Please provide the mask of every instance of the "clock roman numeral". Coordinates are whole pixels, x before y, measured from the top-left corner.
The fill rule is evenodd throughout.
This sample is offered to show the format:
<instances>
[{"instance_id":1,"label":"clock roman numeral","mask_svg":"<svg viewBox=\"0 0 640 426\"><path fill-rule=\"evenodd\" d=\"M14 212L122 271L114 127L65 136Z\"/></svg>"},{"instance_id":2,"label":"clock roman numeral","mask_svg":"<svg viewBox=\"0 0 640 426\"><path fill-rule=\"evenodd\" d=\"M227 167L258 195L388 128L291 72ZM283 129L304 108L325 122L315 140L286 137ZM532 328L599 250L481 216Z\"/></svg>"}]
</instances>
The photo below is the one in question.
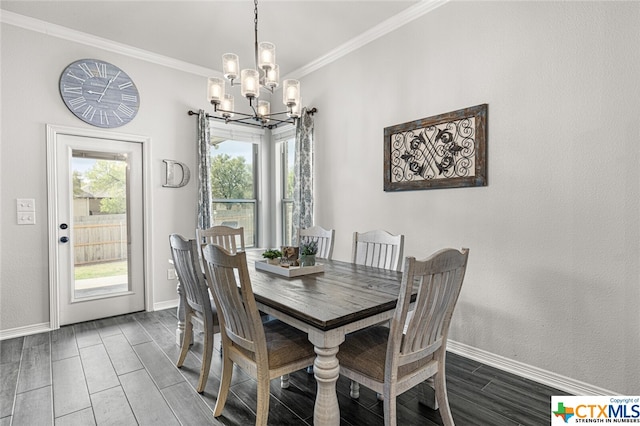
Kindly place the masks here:
<instances>
[{"instance_id":1,"label":"clock roman numeral","mask_svg":"<svg viewBox=\"0 0 640 426\"><path fill-rule=\"evenodd\" d=\"M96 62L97 63L95 63L98 75L98 77L102 77L105 78L106 76L106 64L104 63L100 64Z\"/></svg>"},{"instance_id":2,"label":"clock roman numeral","mask_svg":"<svg viewBox=\"0 0 640 426\"><path fill-rule=\"evenodd\" d=\"M120 123L122 123L125 121L114 111L112 111L112 112L117 119Z\"/></svg>"},{"instance_id":3,"label":"clock roman numeral","mask_svg":"<svg viewBox=\"0 0 640 426\"><path fill-rule=\"evenodd\" d=\"M120 103L117 109L119 112L127 116L128 117L132 117L135 111L129 107L121 103Z\"/></svg>"},{"instance_id":4,"label":"clock roman numeral","mask_svg":"<svg viewBox=\"0 0 640 426\"><path fill-rule=\"evenodd\" d=\"M82 96L72 99L69 100L69 105L75 110L85 105L86 103L86 99Z\"/></svg>"},{"instance_id":5,"label":"clock roman numeral","mask_svg":"<svg viewBox=\"0 0 640 426\"><path fill-rule=\"evenodd\" d=\"M82 116L90 121L92 121L94 116L96 112L96 110L93 106L89 105L88 105L84 112L83 111Z\"/></svg>"},{"instance_id":6,"label":"clock roman numeral","mask_svg":"<svg viewBox=\"0 0 640 426\"><path fill-rule=\"evenodd\" d=\"M137 102L137 96L133 95L122 94L121 96L121 100L127 102Z\"/></svg>"},{"instance_id":7,"label":"clock roman numeral","mask_svg":"<svg viewBox=\"0 0 640 426\"><path fill-rule=\"evenodd\" d=\"M120 90L123 90L127 88L132 86L134 84L130 81L126 81L128 82L123 83L118 86Z\"/></svg>"},{"instance_id":8,"label":"clock roman numeral","mask_svg":"<svg viewBox=\"0 0 640 426\"><path fill-rule=\"evenodd\" d=\"M103 124L109 125L109 121L108 118L107 113L101 110L100 111L100 123Z\"/></svg>"},{"instance_id":9,"label":"clock roman numeral","mask_svg":"<svg viewBox=\"0 0 640 426\"><path fill-rule=\"evenodd\" d=\"M65 92L63 93L68 93L73 94L82 95L82 88L81 86L75 87L69 87L65 86L63 90Z\"/></svg>"},{"instance_id":10,"label":"clock roman numeral","mask_svg":"<svg viewBox=\"0 0 640 426\"><path fill-rule=\"evenodd\" d=\"M79 68L85 73L88 78L93 78L94 76L94 74L86 63L81 63L77 65L79 66Z\"/></svg>"},{"instance_id":11,"label":"clock roman numeral","mask_svg":"<svg viewBox=\"0 0 640 426\"><path fill-rule=\"evenodd\" d=\"M67 74L68 76L80 81L84 83L86 80L79 77L75 75L71 72L68 72Z\"/></svg>"}]
</instances>

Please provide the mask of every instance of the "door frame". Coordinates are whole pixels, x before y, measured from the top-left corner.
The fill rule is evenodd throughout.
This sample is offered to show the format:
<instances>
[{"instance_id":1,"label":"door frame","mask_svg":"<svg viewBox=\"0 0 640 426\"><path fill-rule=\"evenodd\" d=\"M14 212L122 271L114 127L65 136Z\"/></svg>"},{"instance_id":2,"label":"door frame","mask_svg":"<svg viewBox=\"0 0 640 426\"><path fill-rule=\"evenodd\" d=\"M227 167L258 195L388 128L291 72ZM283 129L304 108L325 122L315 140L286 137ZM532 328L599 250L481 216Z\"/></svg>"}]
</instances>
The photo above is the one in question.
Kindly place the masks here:
<instances>
[{"instance_id":1,"label":"door frame","mask_svg":"<svg viewBox=\"0 0 640 426\"><path fill-rule=\"evenodd\" d=\"M152 254L152 246L151 231L152 227L151 212L152 199L151 182L151 141L150 137L93 129L86 129L46 124L47 154L47 184L48 206L48 234L49 256L49 284L50 314L49 325L50 329L60 329L59 269L58 238L58 202L57 191L58 171L56 165L56 150L58 135L65 135L141 143L142 147L143 213L143 265L145 300L145 312L153 309L153 277L151 264Z\"/></svg>"}]
</instances>

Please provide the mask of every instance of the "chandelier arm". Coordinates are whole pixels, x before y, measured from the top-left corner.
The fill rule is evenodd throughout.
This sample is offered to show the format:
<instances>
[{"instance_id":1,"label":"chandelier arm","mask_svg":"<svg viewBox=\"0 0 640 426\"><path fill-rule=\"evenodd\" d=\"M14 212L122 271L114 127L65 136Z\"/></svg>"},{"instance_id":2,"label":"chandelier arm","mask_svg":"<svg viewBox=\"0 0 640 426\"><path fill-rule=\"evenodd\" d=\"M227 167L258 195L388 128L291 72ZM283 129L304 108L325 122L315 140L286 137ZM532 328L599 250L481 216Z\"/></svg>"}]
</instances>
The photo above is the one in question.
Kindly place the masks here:
<instances>
[{"instance_id":1,"label":"chandelier arm","mask_svg":"<svg viewBox=\"0 0 640 426\"><path fill-rule=\"evenodd\" d=\"M275 118L271 117L270 120L271 121L277 122L277 124L273 125L274 127L280 124L295 124L297 118L292 117L286 120Z\"/></svg>"},{"instance_id":2,"label":"chandelier arm","mask_svg":"<svg viewBox=\"0 0 640 426\"><path fill-rule=\"evenodd\" d=\"M272 119L278 123L271 124L248 122L243 121L254 117L249 116L241 118L235 119L226 118L206 113L206 118L211 119L225 121L226 123L233 122L237 122L238 124L256 127L271 129L277 128L280 124L295 124L295 119L291 119L287 121L276 119ZM198 112L192 110L188 110L188 115L193 116L197 116Z\"/></svg>"},{"instance_id":3,"label":"chandelier arm","mask_svg":"<svg viewBox=\"0 0 640 426\"><path fill-rule=\"evenodd\" d=\"M278 115L289 114L291 114L292 111L291 110L287 110L287 111L276 112L268 114L262 115L265 117L274 117Z\"/></svg>"},{"instance_id":4,"label":"chandelier arm","mask_svg":"<svg viewBox=\"0 0 640 426\"><path fill-rule=\"evenodd\" d=\"M222 112L231 113L231 114L244 116L244 118L254 118L254 115L236 111L223 110L219 109L218 108L217 112Z\"/></svg>"},{"instance_id":5,"label":"chandelier arm","mask_svg":"<svg viewBox=\"0 0 640 426\"><path fill-rule=\"evenodd\" d=\"M254 98L249 98L249 105L253 112L253 117L257 119L259 115L258 112L252 102Z\"/></svg>"}]
</instances>

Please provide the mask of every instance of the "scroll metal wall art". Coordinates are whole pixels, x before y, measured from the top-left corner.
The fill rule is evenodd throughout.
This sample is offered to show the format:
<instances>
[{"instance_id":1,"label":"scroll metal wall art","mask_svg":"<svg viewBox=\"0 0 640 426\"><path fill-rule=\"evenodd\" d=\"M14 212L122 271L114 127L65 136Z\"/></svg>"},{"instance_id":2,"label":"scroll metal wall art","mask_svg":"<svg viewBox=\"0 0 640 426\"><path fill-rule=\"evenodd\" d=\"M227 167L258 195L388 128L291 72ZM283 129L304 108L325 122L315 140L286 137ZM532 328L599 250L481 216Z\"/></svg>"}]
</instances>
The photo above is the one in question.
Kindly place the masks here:
<instances>
[{"instance_id":1,"label":"scroll metal wall art","mask_svg":"<svg viewBox=\"0 0 640 426\"><path fill-rule=\"evenodd\" d=\"M385 128L384 133L384 191L390 191L479 186L487 186L486 159L487 127L487 104L480 105Z\"/></svg>"}]
</instances>

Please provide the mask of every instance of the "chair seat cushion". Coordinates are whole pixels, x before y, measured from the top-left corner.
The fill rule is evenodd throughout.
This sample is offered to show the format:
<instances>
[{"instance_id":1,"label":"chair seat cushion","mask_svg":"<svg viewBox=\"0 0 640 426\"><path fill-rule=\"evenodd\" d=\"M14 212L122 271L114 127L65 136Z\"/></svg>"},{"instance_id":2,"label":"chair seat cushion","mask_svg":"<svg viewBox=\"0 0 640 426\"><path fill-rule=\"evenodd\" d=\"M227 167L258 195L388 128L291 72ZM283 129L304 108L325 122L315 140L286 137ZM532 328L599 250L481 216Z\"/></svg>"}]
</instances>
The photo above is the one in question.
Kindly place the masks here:
<instances>
[{"instance_id":1,"label":"chair seat cushion","mask_svg":"<svg viewBox=\"0 0 640 426\"><path fill-rule=\"evenodd\" d=\"M385 326L373 326L347 335L344 341L340 346L337 356L340 366L358 373L379 382L384 382L385 366L387 348L389 336L389 328ZM407 374L425 365L431 361L432 357L428 357L402 366L398 369L398 378L401 378Z\"/></svg>"},{"instance_id":2,"label":"chair seat cushion","mask_svg":"<svg viewBox=\"0 0 640 426\"><path fill-rule=\"evenodd\" d=\"M271 320L263 323L268 354L269 369L272 369L298 361L309 358L315 358L314 347L309 341L306 333L296 329L281 321L277 320ZM238 349L251 359L255 361L255 354L238 347Z\"/></svg>"}]
</instances>

